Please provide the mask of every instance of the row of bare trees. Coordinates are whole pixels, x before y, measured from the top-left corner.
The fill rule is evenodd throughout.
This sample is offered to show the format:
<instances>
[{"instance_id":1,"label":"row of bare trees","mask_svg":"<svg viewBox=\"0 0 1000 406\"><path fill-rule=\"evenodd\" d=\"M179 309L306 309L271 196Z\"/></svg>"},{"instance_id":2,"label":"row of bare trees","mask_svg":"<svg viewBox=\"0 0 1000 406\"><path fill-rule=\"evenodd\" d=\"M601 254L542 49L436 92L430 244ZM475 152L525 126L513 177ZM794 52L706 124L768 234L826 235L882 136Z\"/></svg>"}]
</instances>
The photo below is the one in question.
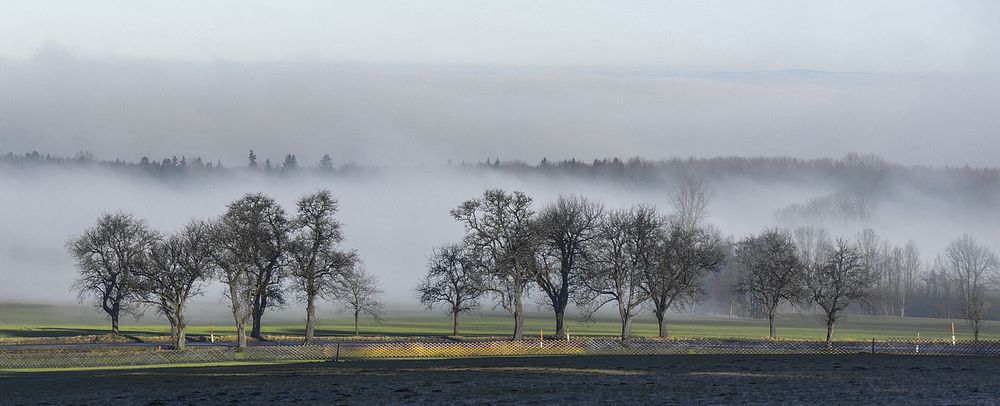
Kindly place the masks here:
<instances>
[{"instance_id":1,"label":"row of bare trees","mask_svg":"<svg viewBox=\"0 0 1000 406\"><path fill-rule=\"evenodd\" d=\"M323 298L339 302L354 315L355 334L360 315L366 313L378 319L382 307L377 279L364 270L355 251L342 249L343 236L340 223L334 218L339 204L329 191L323 190L298 199L296 214L291 217L271 198L261 193L249 194L229 204L224 214L213 220L193 220L176 233L165 235L150 228L145 221L127 213L104 214L96 224L68 242L69 251L76 261L80 274L75 287L82 300L93 300L111 319L113 333L119 334L119 319L124 314L138 315L151 306L169 321L176 348L183 348L185 341L185 310L190 299L202 293L211 280L222 282L234 320L239 348L247 344L247 325L251 324L249 337L263 339L262 320L266 311L285 304L289 293L306 304L306 342L312 342L315 336L317 300Z\"/></svg>"},{"instance_id":2,"label":"row of bare trees","mask_svg":"<svg viewBox=\"0 0 1000 406\"><path fill-rule=\"evenodd\" d=\"M430 307L442 302L453 319L454 334L458 334L458 315L478 308L481 297L491 297L496 307L508 311L513 316L515 341L523 336L524 297L532 290L540 292L543 303L554 312L556 337L566 337L566 310L573 302L583 309L588 318L606 305L616 306L620 317L622 338L630 337L632 321L645 304L658 319L660 336L667 336L666 315L669 310L697 301L704 293L702 280L705 275L716 270L725 258L727 245L717 229L702 222L710 196L700 182L692 181L681 185L673 195L673 213L659 213L654 207L641 205L619 210L607 210L600 204L581 197L562 197L537 211L532 208L532 199L521 192L487 190L481 197L467 201L451 211L452 216L464 225L466 234L462 241L437 248L429 263L427 276L416 289L421 302Z\"/></svg>"},{"instance_id":3,"label":"row of bare trees","mask_svg":"<svg viewBox=\"0 0 1000 406\"><path fill-rule=\"evenodd\" d=\"M419 299L429 308L442 303L453 321L453 334L458 335L459 315L479 308L481 299L488 298L514 318L514 339L521 339L525 297L531 292L540 293L541 302L554 312L556 337L566 337L566 309L574 302L588 319L605 306L615 307L621 322L621 338L630 337L632 320L644 310L655 315L661 337L667 337L667 312L697 303L706 296L705 277L725 267L735 269L731 292L760 307L769 324L769 337L777 337L775 319L782 306L797 306L823 314L829 343L834 338L836 323L849 308L861 308L871 313L904 316L921 274L920 253L912 242L898 248L881 239L868 228L852 239L832 238L824 228L804 226L794 230L769 229L733 243L721 237L719 230L704 221L711 194L697 181L683 183L672 195L672 213L659 213L655 207L642 205L618 210L605 210L602 205L582 197L563 197L535 212L531 198L522 193L490 190L452 210L451 215L465 226L466 236L459 242L436 248L429 262L427 275L416 289ZM982 318L988 306L986 293L994 286L999 266L995 254L966 235L949 245L933 266L956 292L957 305L978 339Z\"/></svg>"},{"instance_id":4,"label":"row of bare trees","mask_svg":"<svg viewBox=\"0 0 1000 406\"><path fill-rule=\"evenodd\" d=\"M954 297L954 307L970 324L976 339L989 302L987 294L996 286L1000 265L995 254L966 235L950 244L931 266L922 266L914 243L896 248L865 229L853 239L833 238L822 228L804 227L789 231L772 229L732 242L704 220L711 195L699 181L687 181L671 195L672 211L665 214L646 204L612 211L584 197L562 197L536 211L529 196L517 191L489 190L451 210L452 217L466 228L463 240L436 248L429 261L427 274L416 289L420 301L428 307L443 304L453 321L453 334L458 335L460 315L478 308L485 297L513 316L514 339L522 339L525 299L531 291L554 313L556 337L566 337L566 311L574 303L588 320L601 308L614 307L621 321L621 338L629 338L633 319L645 310L656 317L661 338L668 336L667 313L695 304L707 296L705 277L724 268L736 269L731 291L759 308L769 321L769 335L776 338L775 318L782 306L795 305L824 314L828 341L833 339L837 320L851 307L905 315L923 267ZM306 343L315 339L317 301L324 298L342 303L353 314L356 335L359 317L367 314L379 319L382 306L377 278L362 269L356 252L340 248L343 232L335 217L337 202L327 190L302 197L292 218L273 199L262 194L249 194L229 204L224 214L209 221L193 221L173 235L163 235L129 213L108 214L67 244L81 271L76 287L82 299L92 299L110 317L115 334L122 313L138 314L151 307L168 319L176 345L183 348L187 300L201 293L210 280L221 282L235 323L239 346L246 346L247 336L262 339L261 322L266 311L284 304L289 293L306 304Z\"/></svg>"},{"instance_id":5,"label":"row of bare trees","mask_svg":"<svg viewBox=\"0 0 1000 406\"><path fill-rule=\"evenodd\" d=\"M870 314L903 316L917 290L922 266L919 252L912 241L901 247L895 247L881 239L870 229L863 230L852 240L831 237L826 230L816 227L800 227L791 232L775 229L745 238L736 244L735 255L739 276L736 292L747 296L755 303L762 307L769 321L771 338L776 337L774 321L777 310L784 304L801 306L810 309L817 309L824 315L828 343L834 336L836 322L843 313L853 306ZM957 316L964 318L970 325L974 338L978 340L983 318L988 307L987 293L996 287L1000 266L996 254L967 235L950 243L931 265L931 274L951 291L947 296L933 299L955 305Z\"/></svg>"}]
</instances>

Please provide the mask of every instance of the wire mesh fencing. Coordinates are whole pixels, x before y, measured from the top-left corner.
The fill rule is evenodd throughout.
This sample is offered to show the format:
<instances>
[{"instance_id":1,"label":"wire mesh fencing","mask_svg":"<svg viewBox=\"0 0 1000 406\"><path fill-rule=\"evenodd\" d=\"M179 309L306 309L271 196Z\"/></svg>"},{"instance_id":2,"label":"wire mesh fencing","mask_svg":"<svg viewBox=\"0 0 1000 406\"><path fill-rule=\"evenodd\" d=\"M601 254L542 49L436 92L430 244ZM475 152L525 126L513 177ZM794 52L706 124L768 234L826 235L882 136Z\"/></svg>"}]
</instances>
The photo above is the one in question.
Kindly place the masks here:
<instances>
[{"instance_id":1,"label":"wire mesh fencing","mask_svg":"<svg viewBox=\"0 0 1000 406\"><path fill-rule=\"evenodd\" d=\"M183 350L136 346L131 347L111 346L98 348L32 349L0 349L0 370L112 367L247 362L331 361L336 360L430 358L593 355L742 354L860 354L987 356L1000 356L1000 341L902 340L840 341L829 344L821 341L691 339L647 339L625 340L593 338L572 340L472 341L399 341L392 342L350 341L312 345L271 345L253 346L243 349L221 346L193 346Z\"/></svg>"}]
</instances>

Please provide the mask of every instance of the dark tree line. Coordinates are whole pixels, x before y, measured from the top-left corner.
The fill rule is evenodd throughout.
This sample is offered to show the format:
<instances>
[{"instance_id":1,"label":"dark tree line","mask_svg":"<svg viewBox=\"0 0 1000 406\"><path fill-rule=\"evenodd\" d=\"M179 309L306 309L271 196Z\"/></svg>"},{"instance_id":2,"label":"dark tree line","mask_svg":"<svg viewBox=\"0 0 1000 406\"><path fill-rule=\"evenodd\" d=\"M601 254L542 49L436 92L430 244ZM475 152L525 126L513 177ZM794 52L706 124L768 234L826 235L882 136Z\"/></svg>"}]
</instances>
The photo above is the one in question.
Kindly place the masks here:
<instances>
[{"instance_id":1,"label":"dark tree line","mask_svg":"<svg viewBox=\"0 0 1000 406\"><path fill-rule=\"evenodd\" d=\"M699 178L711 183L718 180L749 179L761 182L779 181L797 185L821 180L838 190L834 193L802 204L794 204L779 212L779 216L792 219L832 216L862 220L868 217L879 200L880 195L903 189L938 196L955 196L957 202L973 206L995 208L1000 200L1000 168L904 166L870 155L849 154L841 158L805 159L786 157L737 157L649 159L635 158L604 158L587 161L572 159L553 161L545 159L534 165L516 161L501 162L499 158L488 159L484 162L456 165L471 170L497 171L519 175L605 179L648 187L668 188L684 179ZM235 171L253 170L266 173L289 174L308 172L319 173L353 173L363 169L353 164L336 165L328 153L315 164L306 164L299 161L295 154L287 154L275 161L249 153L245 164L223 165L221 161L213 158L170 156L159 159L144 157L136 161L120 159L97 160L91 152L81 152L71 157L54 156L33 151L21 154L9 153L0 154L0 166L27 167L42 165L73 166L97 166L123 171L145 173L164 178L183 176L209 176Z\"/></svg>"},{"instance_id":2,"label":"dark tree line","mask_svg":"<svg viewBox=\"0 0 1000 406\"><path fill-rule=\"evenodd\" d=\"M138 314L150 305L169 321L175 346L183 349L185 340L185 308L189 299L202 293L206 281L214 279L223 283L236 328L239 348L247 345L247 325L250 324L249 337L263 339L262 321L266 311L285 304L287 294L292 293L307 304L306 343L314 341L316 317L315 301L324 298L339 302L354 312L356 334L359 314L366 313L378 318L380 308L378 279L362 270L356 252L339 248L343 238L340 224L336 220L337 202L328 191L320 191L300 198L295 216L291 217L271 198L262 194L249 194L229 204L223 216L209 221L193 221L176 233L165 235L149 228L145 221L126 213L105 214L95 224L67 244L81 272L75 287L84 301L92 299L111 319L113 333L119 333L119 319L124 313Z\"/></svg>"},{"instance_id":3,"label":"dark tree line","mask_svg":"<svg viewBox=\"0 0 1000 406\"><path fill-rule=\"evenodd\" d=\"M55 156L34 151L23 154L6 153L0 156L0 169L4 166L17 167L30 167L46 165L69 167L100 167L118 171L147 174L160 179L182 179L187 177L218 176L234 171L253 171L265 174L291 176L303 173L326 175L338 173L353 173L361 169L355 164L336 165L329 154L324 154L317 163L309 165L301 164L295 154L286 154L279 163L272 163L268 157L263 162L259 162L256 154L251 149L245 166L235 166L231 168L224 165L221 159L206 159L201 157L173 156L157 159L144 156L135 162L121 159L107 160L98 160L90 152L80 152L71 157Z\"/></svg>"}]
</instances>

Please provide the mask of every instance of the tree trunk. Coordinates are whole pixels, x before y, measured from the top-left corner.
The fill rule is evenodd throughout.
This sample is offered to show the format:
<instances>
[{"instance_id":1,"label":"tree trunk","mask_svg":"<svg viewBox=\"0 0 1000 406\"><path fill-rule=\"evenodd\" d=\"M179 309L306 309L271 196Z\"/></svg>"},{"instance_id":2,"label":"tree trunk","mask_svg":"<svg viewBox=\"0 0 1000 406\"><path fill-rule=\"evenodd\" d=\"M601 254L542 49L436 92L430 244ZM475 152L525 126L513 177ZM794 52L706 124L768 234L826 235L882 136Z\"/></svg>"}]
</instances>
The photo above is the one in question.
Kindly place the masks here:
<instances>
[{"instance_id":1,"label":"tree trunk","mask_svg":"<svg viewBox=\"0 0 1000 406\"><path fill-rule=\"evenodd\" d=\"M658 324L658 337L662 338L666 338L668 335L667 327L665 321L665 311L656 310L655 314Z\"/></svg>"},{"instance_id":2,"label":"tree trunk","mask_svg":"<svg viewBox=\"0 0 1000 406\"><path fill-rule=\"evenodd\" d=\"M247 341L246 326L244 322L236 322L237 337L238 339L237 344L237 348L241 350L247 348Z\"/></svg>"},{"instance_id":3,"label":"tree trunk","mask_svg":"<svg viewBox=\"0 0 1000 406\"><path fill-rule=\"evenodd\" d=\"M316 323L315 314L315 294L309 294L307 298L307 305L306 309L307 313L305 337L304 344L312 344L314 341L315 327Z\"/></svg>"},{"instance_id":4,"label":"tree trunk","mask_svg":"<svg viewBox=\"0 0 1000 406\"><path fill-rule=\"evenodd\" d=\"M828 319L827 324L827 329L826 342L828 347L832 346L832 341L834 337L835 323L834 321Z\"/></svg>"},{"instance_id":5,"label":"tree trunk","mask_svg":"<svg viewBox=\"0 0 1000 406\"><path fill-rule=\"evenodd\" d=\"M235 284L229 282L229 290L231 305L231 310L234 317L234 321L236 325L237 339L237 348L240 350L246 348L247 342L245 327L245 320L240 316L243 311L243 307L239 300L238 290Z\"/></svg>"},{"instance_id":6,"label":"tree trunk","mask_svg":"<svg viewBox=\"0 0 1000 406\"><path fill-rule=\"evenodd\" d=\"M260 340L264 340L261 331L261 321L263 313L263 310L253 309L252 314L252 328L250 336L253 338Z\"/></svg>"},{"instance_id":7,"label":"tree trunk","mask_svg":"<svg viewBox=\"0 0 1000 406\"><path fill-rule=\"evenodd\" d=\"M621 339L624 340L629 339L631 334L631 317L622 317Z\"/></svg>"},{"instance_id":8,"label":"tree trunk","mask_svg":"<svg viewBox=\"0 0 1000 406\"><path fill-rule=\"evenodd\" d=\"M355 310L354 313L354 335L357 336L359 335L359 310Z\"/></svg>"},{"instance_id":9,"label":"tree trunk","mask_svg":"<svg viewBox=\"0 0 1000 406\"><path fill-rule=\"evenodd\" d=\"M111 316L112 330L112 334L116 335L120 335L119 322L119 315L117 314L112 314Z\"/></svg>"},{"instance_id":10,"label":"tree trunk","mask_svg":"<svg viewBox=\"0 0 1000 406\"><path fill-rule=\"evenodd\" d=\"M564 309L561 311L557 311L555 315L555 339L560 340L566 339L566 334L564 322L565 312Z\"/></svg>"},{"instance_id":11,"label":"tree trunk","mask_svg":"<svg viewBox=\"0 0 1000 406\"><path fill-rule=\"evenodd\" d=\"M776 307L768 310L769 332L769 338L773 339L777 337L776 333L775 320Z\"/></svg>"},{"instance_id":12,"label":"tree trunk","mask_svg":"<svg viewBox=\"0 0 1000 406\"><path fill-rule=\"evenodd\" d=\"M176 333L175 341L174 345L177 350L184 350L186 346L186 322L179 310L175 318L177 322L175 327Z\"/></svg>"},{"instance_id":13,"label":"tree trunk","mask_svg":"<svg viewBox=\"0 0 1000 406\"><path fill-rule=\"evenodd\" d=\"M523 310L522 297L518 294L515 298L513 317L514 319L514 330L512 340L517 341L522 340L523 336Z\"/></svg>"},{"instance_id":14,"label":"tree trunk","mask_svg":"<svg viewBox=\"0 0 1000 406\"><path fill-rule=\"evenodd\" d=\"M453 336L458 336L458 330L459 320L458 322L459 316L459 312L455 311L457 312L453 312Z\"/></svg>"}]
</instances>

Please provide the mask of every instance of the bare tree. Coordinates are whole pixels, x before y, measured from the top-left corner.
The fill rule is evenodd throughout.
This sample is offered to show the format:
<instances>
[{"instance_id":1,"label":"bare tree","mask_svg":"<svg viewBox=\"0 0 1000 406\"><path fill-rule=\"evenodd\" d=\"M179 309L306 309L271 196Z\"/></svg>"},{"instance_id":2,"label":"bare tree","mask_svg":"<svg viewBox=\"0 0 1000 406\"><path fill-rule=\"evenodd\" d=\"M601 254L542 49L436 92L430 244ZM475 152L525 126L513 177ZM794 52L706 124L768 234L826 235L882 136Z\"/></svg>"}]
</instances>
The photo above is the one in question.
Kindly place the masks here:
<instances>
[{"instance_id":1,"label":"bare tree","mask_svg":"<svg viewBox=\"0 0 1000 406\"><path fill-rule=\"evenodd\" d=\"M898 305L900 317L904 317L908 308L911 304L911 299L915 292L917 284L918 276L921 272L922 265L919 250L914 241L910 241L902 248L895 248L893 256L895 259L895 265L898 269L899 281L895 287L896 295L896 301Z\"/></svg>"},{"instance_id":2,"label":"bare tree","mask_svg":"<svg viewBox=\"0 0 1000 406\"><path fill-rule=\"evenodd\" d=\"M219 271L220 278L227 286L226 296L230 299L238 336L238 347L246 346L245 324L252 319L253 325L251 337L261 339L261 319L267 307L283 303L281 284L282 280L282 266L288 235L288 223L283 209L267 196L258 193L250 194L229 204L226 213L213 226L213 263Z\"/></svg>"},{"instance_id":3,"label":"bare tree","mask_svg":"<svg viewBox=\"0 0 1000 406\"><path fill-rule=\"evenodd\" d=\"M565 312L576 287L576 280L582 271L582 266L592 253L598 230L603 214L603 206L581 197L566 197L561 196L558 200L542 209L534 222L537 245L537 254L533 269L534 278L537 285L546 295L549 305L555 313L555 338L562 339L566 337L566 330L564 324Z\"/></svg>"},{"instance_id":4,"label":"bare tree","mask_svg":"<svg viewBox=\"0 0 1000 406\"><path fill-rule=\"evenodd\" d=\"M719 232L712 228L672 221L667 226L666 235L657 250L657 259L654 266L645 275L644 287L650 297L652 310L657 320L659 337L667 338L666 312L676 305L692 304L705 294L704 279L706 274L717 271L725 260L726 247Z\"/></svg>"},{"instance_id":5,"label":"bare tree","mask_svg":"<svg viewBox=\"0 0 1000 406\"><path fill-rule=\"evenodd\" d=\"M478 308L479 304L478 300L483 293L481 284L478 280L474 261L460 244L449 244L436 249L428 264L428 272L416 289L420 302L430 309L437 303L445 303L447 313L451 316L453 323L453 336L459 336L459 317L461 313L469 312Z\"/></svg>"},{"instance_id":6,"label":"bare tree","mask_svg":"<svg viewBox=\"0 0 1000 406\"><path fill-rule=\"evenodd\" d=\"M717 271L725 258L724 245L719 231L703 224L711 194L699 180L689 180L682 183L671 196L674 211L671 217L665 223L657 249L656 259L653 267L647 269L644 286L651 300L651 306L658 323L658 337L667 337L666 312L674 306L693 303L705 294L704 277L707 273Z\"/></svg>"},{"instance_id":7,"label":"bare tree","mask_svg":"<svg viewBox=\"0 0 1000 406\"><path fill-rule=\"evenodd\" d=\"M738 242L735 251L735 256L743 271L740 282L737 287L738 292L748 294L766 308L769 326L769 337L773 338L777 337L774 321L778 307L784 302L796 302L802 295L802 264L796 252L796 247L787 233L775 229L762 232L759 236L749 236Z\"/></svg>"},{"instance_id":8,"label":"bare tree","mask_svg":"<svg viewBox=\"0 0 1000 406\"><path fill-rule=\"evenodd\" d=\"M511 313L514 320L513 340L521 340L523 335L523 299L532 280L531 265L533 258L531 219L534 214L530 206L533 200L521 192L508 193L498 189L484 191L483 197L467 201L451 211L451 215L465 226L466 231L465 244L474 258L483 283L483 289L496 297L498 306Z\"/></svg>"},{"instance_id":9,"label":"bare tree","mask_svg":"<svg viewBox=\"0 0 1000 406\"><path fill-rule=\"evenodd\" d=\"M712 198L712 193L702 181L697 179L687 179L681 183L670 197L673 208L673 221L682 228L692 229L700 225L707 215L707 210Z\"/></svg>"},{"instance_id":10,"label":"bare tree","mask_svg":"<svg viewBox=\"0 0 1000 406\"><path fill-rule=\"evenodd\" d=\"M638 206L631 209L611 212L602 224L599 233L601 237L598 241L593 259L589 261L585 273L581 279L581 289L577 299L584 311L587 318L591 317L603 306L612 302L616 303L621 323L621 339L628 339L631 335L631 323L639 308L649 297L643 286L645 276L655 265L655 252L661 233L662 220L652 207Z\"/></svg>"},{"instance_id":11,"label":"bare tree","mask_svg":"<svg viewBox=\"0 0 1000 406\"><path fill-rule=\"evenodd\" d=\"M835 324L840 316L840 312L848 308L853 303L863 303L870 298L872 287L877 280L876 270L866 265L862 255L857 247L842 239L838 239L826 249L822 257L824 261L822 266L806 268L806 284L812 301L823 310L827 329L826 341L829 346L834 338Z\"/></svg>"},{"instance_id":12,"label":"bare tree","mask_svg":"<svg viewBox=\"0 0 1000 406\"><path fill-rule=\"evenodd\" d=\"M203 222L193 221L178 233L156 242L152 247L149 265L137 272L137 284L142 294L143 301L154 306L160 314L166 317L171 326L171 335L176 349L184 349L186 341L186 326L185 312L187 303L190 298L202 293L202 283L210 277L212 269L209 226Z\"/></svg>"},{"instance_id":13,"label":"bare tree","mask_svg":"<svg viewBox=\"0 0 1000 406\"><path fill-rule=\"evenodd\" d=\"M298 210L297 215L292 222L292 228L296 230L289 243L288 253L294 289L306 303L306 323L305 344L314 342L316 322L316 300L321 296L331 294L338 278L344 277L355 265L357 258L356 252L338 250L337 246L343 239L340 223L334 219L338 203L329 191L324 190L303 197L297 202Z\"/></svg>"},{"instance_id":14,"label":"bare tree","mask_svg":"<svg viewBox=\"0 0 1000 406\"><path fill-rule=\"evenodd\" d=\"M379 297L383 292L379 287L379 282L377 276L367 273L363 266L357 266L349 272L345 273L336 284L334 295L342 304L342 308L352 313L354 322L354 334L359 336L359 319L362 313L367 314L377 322L382 320L383 305Z\"/></svg>"},{"instance_id":15,"label":"bare tree","mask_svg":"<svg viewBox=\"0 0 1000 406\"><path fill-rule=\"evenodd\" d=\"M876 314L883 315L894 315L894 286L898 279L897 271L898 267L894 266L893 250L888 241L884 241L871 229L866 228L857 235L855 244L864 266L872 271L874 280L869 304L869 310Z\"/></svg>"},{"instance_id":16,"label":"bare tree","mask_svg":"<svg viewBox=\"0 0 1000 406\"><path fill-rule=\"evenodd\" d=\"M122 313L133 313L138 310L137 291L134 277L138 271L147 265L150 248L158 237L155 233L149 229L144 220L139 219L128 213L102 214L95 226L87 229L79 236L70 240L67 244L70 253L74 258L79 269L79 276L74 285L81 301L94 299L97 305L111 319L112 334L120 334L119 321Z\"/></svg>"},{"instance_id":17,"label":"bare tree","mask_svg":"<svg viewBox=\"0 0 1000 406\"><path fill-rule=\"evenodd\" d=\"M986 290L991 287L1000 267L996 254L988 248L980 245L970 235L964 235L947 246L942 256L939 256L936 262L938 267L944 271L957 289L960 312L969 324L973 332L974 340L978 341L981 328L981 323L989 304L986 300Z\"/></svg>"}]
</instances>

